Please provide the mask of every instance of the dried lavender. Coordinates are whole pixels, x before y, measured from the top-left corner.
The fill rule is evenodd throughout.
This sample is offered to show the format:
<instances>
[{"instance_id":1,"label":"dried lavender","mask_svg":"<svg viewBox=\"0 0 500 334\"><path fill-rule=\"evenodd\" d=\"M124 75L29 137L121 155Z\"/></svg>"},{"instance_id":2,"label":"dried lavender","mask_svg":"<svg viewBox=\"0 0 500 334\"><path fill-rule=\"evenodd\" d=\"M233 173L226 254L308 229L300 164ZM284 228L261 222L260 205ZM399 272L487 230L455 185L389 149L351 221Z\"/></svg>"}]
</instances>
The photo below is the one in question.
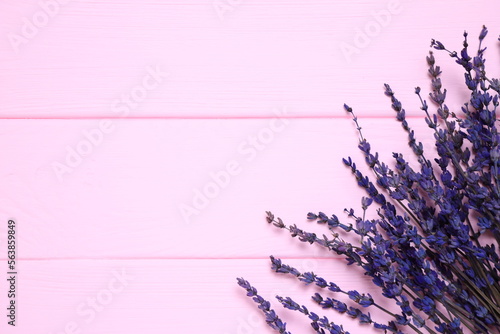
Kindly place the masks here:
<instances>
[{"instance_id":1,"label":"dried lavender","mask_svg":"<svg viewBox=\"0 0 500 334\"><path fill-rule=\"evenodd\" d=\"M252 298L255 303L259 304L258 308L263 312L266 317L266 323L275 330L282 334L292 334L286 330L286 325L277 315L273 309L271 309L269 301L266 300L259 295L257 290L247 281L242 278L237 279L239 285L247 291L247 296Z\"/></svg>"},{"instance_id":2,"label":"dried lavender","mask_svg":"<svg viewBox=\"0 0 500 334\"><path fill-rule=\"evenodd\" d=\"M442 87L440 67L436 65L433 52L426 58L431 81L430 106L422 96L419 86L415 90L428 126L434 134L436 151L432 157L427 156L406 119L405 110L389 85L385 85L385 95L389 98L397 119L408 136L408 144L417 159L416 166L412 166L402 153L393 153L394 160L390 165L382 162L364 137L352 108L344 104L345 109L352 117L360 137L359 147L373 176L369 177L363 174L350 157L343 160L367 195L361 199L362 216L357 215L354 209L344 210L352 223L342 223L336 215L329 216L321 212L308 214L307 219L327 226L330 234L319 237L294 225L286 226L282 220L267 211L267 222L285 230L301 241L317 245L346 258L348 265L360 266L385 297L393 301L398 308L398 312L391 312L383 307L369 294L345 290L311 272L302 273L271 255L271 268L278 273L294 276L306 285L313 284L321 288L322 293L315 293L311 300L325 309L331 309L338 314L344 314L376 329L392 333L462 333L466 329L475 333L500 333L500 260L498 248L500 241L500 138L496 126L496 113L500 90L500 80L486 76L485 57L486 48L482 44L488 32L484 25L479 36L478 48L473 57L469 55L468 33L464 32L463 48L460 52L450 51L441 42L432 40L431 47L448 53L464 70L465 83L471 97L461 108L459 115L449 110L446 101L447 90ZM343 328L312 312L289 297L276 296L279 303L286 308L300 312L311 320L311 326L316 333L345 333ZM269 324L280 333L287 333L284 325L251 285L242 279L237 282L243 287L265 313ZM392 319L382 323L370 316L369 309L380 309ZM359 242L354 244L340 238L338 231L359 235ZM367 219L365 213L371 205L376 206L377 219ZM344 296L360 307L349 306L338 298Z\"/></svg>"}]
</instances>

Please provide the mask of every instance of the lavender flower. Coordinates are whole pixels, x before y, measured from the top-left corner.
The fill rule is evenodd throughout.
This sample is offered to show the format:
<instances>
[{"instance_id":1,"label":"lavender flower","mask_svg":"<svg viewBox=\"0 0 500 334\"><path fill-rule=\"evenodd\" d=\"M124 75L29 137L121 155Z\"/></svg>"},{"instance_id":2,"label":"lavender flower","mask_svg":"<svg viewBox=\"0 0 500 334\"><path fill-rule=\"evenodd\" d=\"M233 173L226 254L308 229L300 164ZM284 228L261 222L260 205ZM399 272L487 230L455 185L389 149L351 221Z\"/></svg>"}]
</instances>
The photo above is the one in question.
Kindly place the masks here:
<instances>
[{"instance_id":1,"label":"lavender flower","mask_svg":"<svg viewBox=\"0 0 500 334\"><path fill-rule=\"evenodd\" d=\"M389 163L382 162L365 137L353 109L344 103L344 109L352 118L359 136L359 147L373 176L366 176L349 156L342 160L366 194L361 200L361 212L352 209L344 209L349 223L323 212L307 214L307 219L325 226L329 231L321 236L293 225L287 226L282 220L267 211L267 222L287 231L300 241L321 246L324 250L344 257L349 265L360 266L385 298L390 300L400 309L396 313L384 308L369 294L353 290L347 291L312 272L302 273L271 255L271 269L278 273L293 276L306 285L314 285L322 289L322 293L315 292L311 299L324 309L349 316L376 329L394 333L412 332L419 333L462 333L466 329L474 333L500 333L500 157L500 137L496 125L496 111L499 104L500 80L487 76L484 43L489 32L484 25L479 34L477 49L474 54L470 51L468 33L464 32L463 48L458 52L448 50L443 43L432 39L430 47L447 53L464 71L464 82L471 96L458 111L452 111L446 104L448 93L441 80L442 73L431 50L426 58L430 80L429 104L418 86L415 91L427 124L435 139L435 152L429 154L418 139L406 118L405 108L389 85L384 84L384 93L389 99L396 118L407 135L409 148L416 158L417 163L411 164L406 156L400 153L393 153L393 161ZM289 297L276 296L284 307L308 316L316 333L344 333L342 328L312 312ZM238 281L260 306L273 328L285 331L284 326L269 306L245 280ZM385 324L375 320L368 310L379 309L391 317ZM339 230L356 236L359 242L348 242L340 238ZM377 218L367 219L366 212L375 206ZM355 304L350 307L341 297Z\"/></svg>"},{"instance_id":2,"label":"lavender flower","mask_svg":"<svg viewBox=\"0 0 500 334\"><path fill-rule=\"evenodd\" d=\"M266 318L266 323L272 328L282 334L290 334L290 332L286 331L286 323L282 322L273 309L270 308L270 303L259 295L257 294L257 290L247 281L242 278L238 278L237 281L239 285L247 291L247 296L252 297L253 301L260 305L257 307L265 314Z\"/></svg>"}]
</instances>

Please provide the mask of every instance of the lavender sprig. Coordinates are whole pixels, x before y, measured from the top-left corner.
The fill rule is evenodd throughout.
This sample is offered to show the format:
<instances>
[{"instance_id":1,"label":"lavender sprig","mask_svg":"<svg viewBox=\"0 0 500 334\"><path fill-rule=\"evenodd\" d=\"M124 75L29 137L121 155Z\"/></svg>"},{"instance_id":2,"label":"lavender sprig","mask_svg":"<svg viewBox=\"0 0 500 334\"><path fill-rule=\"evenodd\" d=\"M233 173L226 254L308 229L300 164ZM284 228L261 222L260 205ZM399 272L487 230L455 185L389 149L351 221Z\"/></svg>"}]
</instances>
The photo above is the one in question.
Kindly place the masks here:
<instances>
[{"instance_id":1,"label":"lavender sprig","mask_svg":"<svg viewBox=\"0 0 500 334\"><path fill-rule=\"evenodd\" d=\"M279 259L270 256L273 270L279 273L290 274L296 277L300 281L307 285L314 283L316 286L334 293L340 293L348 296L352 300L364 308L374 306L395 319L385 324L378 323L372 320L370 314L362 312L360 309L352 308L348 308L346 304L338 300L330 298L323 298L318 292L311 298L317 303L324 308L331 308L340 313L345 313L354 318L359 320L360 323L372 324L375 329L382 329L396 333L400 332L396 325L397 324L411 327L417 333L422 333L418 328L411 324L405 314L414 314L413 311L408 312L403 312L399 315L393 313L376 303L370 294L362 294L355 290L347 291L342 290L338 285L332 282L328 282L321 277L311 272L300 273L297 269L285 264Z\"/></svg>"},{"instance_id":2,"label":"lavender sprig","mask_svg":"<svg viewBox=\"0 0 500 334\"><path fill-rule=\"evenodd\" d=\"M258 308L265 314L266 318L266 323L272 328L277 331L281 334L292 334L286 330L286 323L284 323L270 306L270 303L259 295L256 289L247 281L242 278L237 278L238 285L239 285L247 291L247 296L252 298L252 300L258 304Z\"/></svg>"},{"instance_id":3,"label":"lavender sprig","mask_svg":"<svg viewBox=\"0 0 500 334\"><path fill-rule=\"evenodd\" d=\"M277 296L275 297L282 303L283 307L291 310L298 311L309 317L310 320L312 320L311 327L319 333L325 333L324 328L329 332L327 333L336 334L348 334L350 332L344 331L343 327L335 324L329 321L327 317L320 318L316 313L309 311L303 304L302 306L297 303L289 297L283 298L285 297Z\"/></svg>"}]
</instances>

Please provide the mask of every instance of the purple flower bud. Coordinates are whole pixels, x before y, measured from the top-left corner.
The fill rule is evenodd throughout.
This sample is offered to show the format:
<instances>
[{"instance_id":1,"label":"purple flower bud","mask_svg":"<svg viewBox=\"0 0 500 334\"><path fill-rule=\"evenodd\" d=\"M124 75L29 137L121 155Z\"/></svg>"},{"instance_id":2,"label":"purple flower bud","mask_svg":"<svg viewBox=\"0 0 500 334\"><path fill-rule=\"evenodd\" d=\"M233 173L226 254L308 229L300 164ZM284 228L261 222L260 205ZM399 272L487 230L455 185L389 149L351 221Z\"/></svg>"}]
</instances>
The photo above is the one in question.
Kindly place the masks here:
<instances>
[{"instance_id":1,"label":"purple flower bud","mask_svg":"<svg viewBox=\"0 0 500 334\"><path fill-rule=\"evenodd\" d=\"M431 41L431 47L432 47L437 50L445 50L445 49L444 45L440 42L433 39Z\"/></svg>"},{"instance_id":2,"label":"purple flower bud","mask_svg":"<svg viewBox=\"0 0 500 334\"><path fill-rule=\"evenodd\" d=\"M479 36L479 40L482 41L486 36L488 32L487 28L483 25L483 27L481 31Z\"/></svg>"}]
</instances>

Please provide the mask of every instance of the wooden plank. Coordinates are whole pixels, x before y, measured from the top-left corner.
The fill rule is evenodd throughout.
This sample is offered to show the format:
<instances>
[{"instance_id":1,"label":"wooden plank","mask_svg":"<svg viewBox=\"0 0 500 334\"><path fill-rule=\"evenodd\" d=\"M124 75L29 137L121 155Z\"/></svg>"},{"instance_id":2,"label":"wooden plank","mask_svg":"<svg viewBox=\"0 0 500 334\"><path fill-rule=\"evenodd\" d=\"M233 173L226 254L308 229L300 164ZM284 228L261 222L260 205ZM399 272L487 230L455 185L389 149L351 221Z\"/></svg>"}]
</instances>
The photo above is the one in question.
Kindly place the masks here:
<instances>
[{"instance_id":1,"label":"wooden plank","mask_svg":"<svg viewBox=\"0 0 500 334\"><path fill-rule=\"evenodd\" d=\"M229 334L274 333L264 322L260 312L249 298L245 296L245 291L236 284L236 277L243 277L256 287L260 295L271 301L273 307L289 325L289 329L296 334L309 332L309 324L305 317L292 311L286 310L274 299L275 295L289 296L308 306L310 310L329 317L333 321L346 324L353 334L370 332L368 326L359 327L347 318L316 308L310 298L319 288L305 286L296 279L273 273L270 268L269 261L264 259L204 260L189 259L175 260L171 259L155 260L61 260L21 261L19 265L16 327L8 326L5 321L0 321L0 330L4 333L41 333L45 334L76 333L158 333L162 332L193 334L203 332ZM367 279L339 261L329 260L315 260L315 272L326 279L333 280L344 289L359 289L377 296L376 291ZM302 270L301 260L287 260L286 262ZM5 293L0 293L0 305L6 305L7 298ZM2 279L1 290L7 288ZM344 296L337 296L338 299L345 300ZM371 314L376 319L376 311Z\"/></svg>"},{"instance_id":2,"label":"wooden plank","mask_svg":"<svg viewBox=\"0 0 500 334\"><path fill-rule=\"evenodd\" d=\"M3 185L0 189L0 223L14 218L19 224L20 256L27 259L80 258L217 258L260 257L278 253L290 256L322 256L320 251L298 242L265 222L265 211L272 211L288 224L297 223L305 229L325 233L325 228L306 222L306 213L322 211L345 219L343 208L360 208L360 199L363 193L341 159L350 155L363 167L364 161L357 148L358 137L352 121L345 119L285 119L215 120L122 120L104 128L99 120L1 120L0 169ZM396 120L363 118L359 121L374 150L381 149L381 159L390 160L393 150L408 153L405 134ZM432 134L422 119L410 119L418 134L426 134L425 149L432 152ZM0 225L0 235L5 236L6 222ZM99 129L114 129L105 134Z\"/></svg>"},{"instance_id":3,"label":"wooden plank","mask_svg":"<svg viewBox=\"0 0 500 334\"><path fill-rule=\"evenodd\" d=\"M403 101L407 102L409 114L419 114L418 99L412 94L415 86L429 87L425 62L431 38L439 39L455 50L460 50L463 29L471 32L471 48L476 49L475 39L484 23L491 29L488 44L493 51L500 30L494 5L489 0L476 1L473 7L466 1L407 1L403 0L371 1L235 1L223 0L201 1L150 1L139 4L135 1L61 1L66 5L43 6L36 0L21 1L7 0L0 4L1 35L7 37L0 40L0 68L2 72L0 118L154 117L272 117L271 108L288 105L295 116L320 117L343 116L342 103L352 104L361 114L385 116L390 113L387 98L383 96L383 83L390 83ZM438 60L444 70L444 85L449 88L449 105L454 109L461 105L466 94L461 71L445 53L439 53ZM488 52L489 73L499 73L498 52ZM40 3L57 4L56 0L45 0Z\"/></svg>"}]
</instances>

